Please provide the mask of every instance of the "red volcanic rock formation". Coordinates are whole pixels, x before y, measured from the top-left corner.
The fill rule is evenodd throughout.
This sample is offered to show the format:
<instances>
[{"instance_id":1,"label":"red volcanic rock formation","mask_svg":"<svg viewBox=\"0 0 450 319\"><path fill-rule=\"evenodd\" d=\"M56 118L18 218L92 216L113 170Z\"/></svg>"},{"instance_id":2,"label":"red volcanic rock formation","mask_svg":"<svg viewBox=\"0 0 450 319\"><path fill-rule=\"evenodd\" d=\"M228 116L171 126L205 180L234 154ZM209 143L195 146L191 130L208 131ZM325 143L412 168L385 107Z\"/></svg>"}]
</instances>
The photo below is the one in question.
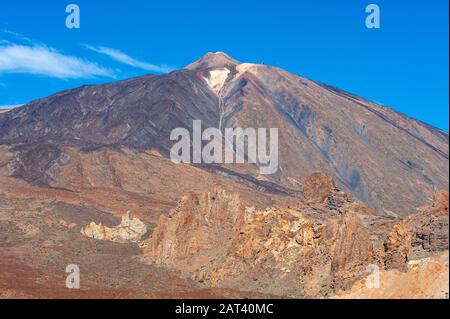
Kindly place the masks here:
<instances>
[{"instance_id":1,"label":"red volcanic rock formation","mask_svg":"<svg viewBox=\"0 0 450 319\"><path fill-rule=\"evenodd\" d=\"M151 263L177 269L186 275L209 286L248 290L271 294L297 297L325 295L340 289L350 288L352 283L362 276L367 265L373 261L373 250L368 231L364 227L359 217L360 205L356 203L348 203L341 207L341 212L323 223L309 217L299 209L287 208L271 208L260 210L244 206L238 195L231 195L222 190L215 190L209 193L185 196L169 217L162 216L159 221L144 252L145 259ZM334 184L331 179L328 185Z\"/></svg>"},{"instance_id":2,"label":"red volcanic rock formation","mask_svg":"<svg viewBox=\"0 0 450 319\"><path fill-rule=\"evenodd\" d=\"M389 270L380 270L380 287L376 289L367 286L366 283L367 278L362 279L354 285L350 291L343 291L337 294L336 298L361 299L410 299L414 298L427 299L449 299L449 259L448 250L424 259L418 260L408 267L407 272L402 272L395 269Z\"/></svg>"},{"instance_id":3,"label":"red volcanic rock formation","mask_svg":"<svg viewBox=\"0 0 450 319\"><path fill-rule=\"evenodd\" d=\"M336 184L332 178L323 173L319 172L313 174L306 178L303 185L303 197L306 203L324 203L328 198L332 190L336 188Z\"/></svg>"},{"instance_id":4,"label":"red volcanic rock formation","mask_svg":"<svg viewBox=\"0 0 450 319\"><path fill-rule=\"evenodd\" d=\"M344 209L341 217L333 222L329 227L334 233L333 233L331 246L327 246L332 252L331 270L333 279L333 288L348 289L357 276L365 272L367 265L374 262L373 251L373 245L369 237L369 233L362 223L358 215L360 207L357 205L350 205Z\"/></svg>"},{"instance_id":5,"label":"red volcanic rock formation","mask_svg":"<svg viewBox=\"0 0 450 319\"><path fill-rule=\"evenodd\" d=\"M197 272L206 267L213 261L217 263L224 260L229 253L230 247L237 236L244 221L244 207L237 195L230 195L221 190L216 190L210 193L188 195L182 198L177 208L171 212L169 216L161 216L157 225L151 237L146 253L152 256L152 261L157 264L169 265L176 268L190 272Z\"/></svg>"},{"instance_id":6,"label":"red volcanic rock formation","mask_svg":"<svg viewBox=\"0 0 450 319\"><path fill-rule=\"evenodd\" d=\"M325 206L326 209L338 211L347 204L355 202L355 200L340 189L332 178L321 172L317 172L307 177L304 182L303 187L303 201L307 204L314 207L321 206Z\"/></svg>"},{"instance_id":7,"label":"red volcanic rock formation","mask_svg":"<svg viewBox=\"0 0 450 319\"><path fill-rule=\"evenodd\" d=\"M396 268L402 270L406 270L408 261L430 256L433 253L440 251L448 250L449 238L449 193L445 191L438 191L432 204L423 208L416 214L410 216L401 222L394 226L385 243L385 249L386 253L385 262L387 269Z\"/></svg>"},{"instance_id":8,"label":"red volcanic rock formation","mask_svg":"<svg viewBox=\"0 0 450 319\"><path fill-rule=\"evenodd\" d=\"M293 297L330 295L338 291L350 289L355 282L365 276L368 265L375 264L381 267L407 269L408 260L423 258L435 252L448 249L448 193L442 192L437 193L433 204L420 210L420 212L392 226L393 222L383 221L365 206L355 201L337 188L333 180L322 173L316 173L305 180L303 201L298 208L269 208L261 210L245 206L239 196L217 189L212 192L197 195L193 194L184 197L169 217L161 216L144 252L145 260L150 263L171 268L210 287L220 288L243 289L263 293ZM380 240L379 235L386 231L390 223L392 229L385 242L384 249L377 244Z\"/></svg>"}]
</instances>

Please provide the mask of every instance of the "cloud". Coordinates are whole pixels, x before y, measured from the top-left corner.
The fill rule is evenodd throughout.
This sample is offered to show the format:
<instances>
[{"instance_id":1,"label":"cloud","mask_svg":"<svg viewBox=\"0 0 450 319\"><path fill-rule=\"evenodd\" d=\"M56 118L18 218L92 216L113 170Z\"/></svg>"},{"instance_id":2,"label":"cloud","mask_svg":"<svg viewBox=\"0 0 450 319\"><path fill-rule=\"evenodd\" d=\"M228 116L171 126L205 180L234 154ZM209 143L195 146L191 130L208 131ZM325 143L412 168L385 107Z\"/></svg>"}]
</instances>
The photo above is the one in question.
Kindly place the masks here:
<instances>
[{"instance_id":1,"label":"cloud","mask_svg":"<svg viewBox=\"0 0 450 319\"><path fill-rule=\"evenodd\" d=\"M93 46L86 44L82 45L90 50L100 54L106 55L116 61L133 67L155 72L160 73L167 73L176 69L172 67L165 65L157 65L135 59L126 54L121 51L116 49L99 46Z\"/></svg>"},{"instance_id":2,"label":"cloud","mask_svg":"<svg viewBox=\"0 0 450 319\"><path fill-rule=\"evenodd\" d=\"M9 44L5 45L0 45L0 73L21 73L41 75L63 79L90 78L99 77L115 77L114 73L110 70L102 67L92 62L76 57L63 54L52 48L42 45L36 45L30 46L14 44Z\"/></svg>"},{"instance_id":3,"label":"cloud","mask_svg":"<svg viewBox=\"0 0 450 319\"><path fill-rule=\"evenodd\" d=\"M17 32L8 29L4 29L0 31L5 34L15 38L21 41L30 43L34 43L35 41Z\"/></svg>"}]
</instances>

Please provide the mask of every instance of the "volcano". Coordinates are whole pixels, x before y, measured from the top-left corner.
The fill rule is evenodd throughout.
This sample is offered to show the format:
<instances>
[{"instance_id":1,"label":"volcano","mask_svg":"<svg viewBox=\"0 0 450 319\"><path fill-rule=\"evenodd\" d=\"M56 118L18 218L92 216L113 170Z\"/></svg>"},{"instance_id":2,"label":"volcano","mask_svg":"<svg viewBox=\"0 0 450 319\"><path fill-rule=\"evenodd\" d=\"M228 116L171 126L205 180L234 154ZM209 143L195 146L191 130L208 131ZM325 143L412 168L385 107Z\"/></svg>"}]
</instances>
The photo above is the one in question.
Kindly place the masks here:
<instances>
[{"instance_id":1,"label":"volcano","mask_svg":"<svg viewBox=\"0 0 450 319\"><path fill-rule=\"evenodd\" d=\"M416 208L429 203L437 189L448 189L448 173L449 137L447 133L395 111L334 87L300 77L278 68L259 64L241 63L221 52L208 54L183 69L164 75L149 75L102 85L88 85L61 92L0 114L0 139L2 176L14 184L23 181L43 191L64 190L68 193L82 193L87 189L106 189L139 199L157 193L163 198L193 189L192 181L204 175L212 183L226 184L271 195L289 196L301 193L304 178L317 171L325 172L336 180L340 187L380 214L394 213L403 216L413 213ZM183 165L177 167L170 162L169 155L171 146L170 131L180 127L192 130L193 120L201 120L203 126L217 128L222 131L229 127L279 128L279 168L276 174L261 175L257 164ZM155 161L166 170L152 168ZM173 179L173 173L178 177L176 183L166 182Z\"/></svg>"},{"instance_id":2,"label":"volcano","mask_svg":"<svg viewBox=\"0 0 450 319\"><path fill-rule=\"evenodd\" d=\"M147 75L104 85L87 85L58 93L0 113L0 297L101 298L233 298L361 296L448 297L448 236L449 138L448 133L351 93L265 65L239 62L224 53L209 53L183 69L163 75ZM261 162L175 163L171 158L173 129L194 132L213 127L220 137L232 128L278 129L278 165L273 174L261 174ZM368 266L378 269L389 284L376 292L363 288ZM76 265L81 272L81 290L64 289L67 265ZM250 158L250 147L239 154L243 159ZM202 140L191 138L201 147Z\"/></svg>"}]
</instances>

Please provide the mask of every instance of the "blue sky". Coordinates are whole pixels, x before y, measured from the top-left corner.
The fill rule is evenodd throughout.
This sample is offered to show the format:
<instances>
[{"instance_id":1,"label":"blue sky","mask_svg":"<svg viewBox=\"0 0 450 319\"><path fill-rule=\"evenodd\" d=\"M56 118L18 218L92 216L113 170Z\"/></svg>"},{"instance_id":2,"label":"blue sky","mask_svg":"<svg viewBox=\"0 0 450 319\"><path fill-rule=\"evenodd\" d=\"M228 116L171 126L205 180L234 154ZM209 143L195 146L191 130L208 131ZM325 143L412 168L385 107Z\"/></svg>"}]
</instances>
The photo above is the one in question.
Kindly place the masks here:
<instances>
[{"instance_id":1,"label":"blue sky","mask_svg":"<svg viewBox=\"0 0 450 319\"><path fill-rule=\"evenodd\" d=\"M281 67L291 72L350 91L448 131L448 48L448 0L427 1L423 0L341 0L213 1L209 0L189 1L150 1L146 0L110 1L103 0L41 1L17 1L0 2L0 105L18 105L69 88L85 84L108 82L149 73L162 73L185 66L210 51L223 51L240 61L262 63ZM374 2L381 8L381 29L367 29L365 25L365 6ZM81 11L81 29L67 29L65 7L71 3L77 4Z\"/></svg>"}]
</instances>

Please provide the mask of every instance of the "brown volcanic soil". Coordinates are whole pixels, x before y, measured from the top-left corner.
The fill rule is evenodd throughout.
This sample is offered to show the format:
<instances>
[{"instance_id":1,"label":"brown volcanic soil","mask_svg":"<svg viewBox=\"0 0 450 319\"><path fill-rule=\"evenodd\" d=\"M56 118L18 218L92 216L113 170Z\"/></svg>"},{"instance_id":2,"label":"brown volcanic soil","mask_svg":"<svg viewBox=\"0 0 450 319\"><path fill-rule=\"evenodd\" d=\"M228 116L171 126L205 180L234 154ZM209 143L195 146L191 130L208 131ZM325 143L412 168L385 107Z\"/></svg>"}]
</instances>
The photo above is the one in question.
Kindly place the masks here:
<instances>
[{"instance_id":1,"label":"brown volcanic soil","mask_svg":"<svg viewBox=\"0 0 450 319\"><path fill-rule=\"evenodd\" d=\"M65 149L66 154L71 158L68 164L53 168L52 175L55 179L53 186L49 188L33 186L21 180L7 177L12 173L10 166L14 158L4 147L0 147L0 178L2 182L0 186L0 193L7 194L11 193L21 198L39 199L45 198L81 206L93 207L116 215L120 215L129 210L141 218L150 222L155 222L161 213L167 213L174 207L181 196L187 193L204 192L218 186L238 192L252 205L259 207L273 206L282 203L297 202L294 197L273 194L269 196L263 192L256 191L250 187L243 184L189 165L177 165L156 153L134 153L126 149L118 151L107 149L86 153L81 153L74 149L70 148Z\"/></svg>"},{"instance_id":2,"label":"brown volcanic soil","mask_svg":"<svg viewBox=\"0 0 450 319\"><path fill-rule=\"evenodd\" d=\"M81 153L69 148L64 151L72 157L70 163L55 171L59 182L50 188L33 186L21 180L8 177L12 155L4 147L0 147L0 260L0 296L7 298L21 297L26 298L217 298L221 297L236 298L266 297L256 292L241 292L231 289L209 288L202 284L182 277L176 272L150 266L140 261L141 251L137 244L121 244L99 241L80 235L81 228L93 221L112 227L119 223L119 216L128 210L146 222L150 232L161 214L167 214L177 203L183 192L205 191L216 186L239 190L244 197L257 206L273 205L282 201L295 203L297 199L277 195L270 197L241 184L191 166L179 166L156 154L148 153L134 154L125 149L119 152L107 149L89 153ZM65 289L65 266L72 263L80 265L82 290L76 291ZM136 169L141 170L142 174L133 174Z\"/></svg>"},{"instance_id":3,"label":"brown volcanic soil","mask_svg":"<svg viewBox=\"0 0 450 319\"><path fill-rule=\"evenodd\" d=\"M160 291L146 287L128 288L104 287L98 285L88 286L83 286L79 289L67 289L64 285L64 279L62 275L58 282L52 273L45 274L27 266L8 256L1 255L0 268L3 272L0 276L0 299L6 299L10 298L17 299L27 298L38 299L42 298L61 299L79 298L86 299L125 299L129 298L170 299L190 299L194 298L203 299L226 298L265 298L270 296L247 292L242 292L225 289L206 289L187 284L184 279L165 275L159 271L154 275L160 277L158 278L145 278L148 280L154 279L155 281L164 278L167 290ZM153 273L156 270L148 267L144 270L149 273Z\"/></svg>"},{"instance_id":4,"label":"brown volcanic soil","mask_svg":"<svg viewBox=\"0 0 450 319\"><path fill-rule=\"evenodd\" d=\"M141 212L152 233L143 251L135 244L122 244L86 238L80 234L80 228L92 221L112 227L119 223L118 211L99 208L119 209L119 203L108 199L105 194L113 194L114 187L99 196L99 192L89 200L92 206L86 205L85 194L61 189L47 189L44 195L24 182L4 177L0 192L0 289L2 297L45 298L212 298L220 297L249 298L274 296L307 297L328 296L343 289L349 289L356 279L363 277L367 263L378 263L381 267L390 255L381 254L376 242L384 240L392 227L404 223L388 217L377 216L370 210L359 204L334 186L325 175L315 174L305 184L313 188L322 184L321 196L308 197L309 205L299 198L293 208L273 208L251 213L254 217L239 228L235 223L243 208L222 207L218 210L223 218L208 217L210 224L205 223L204 214L214 212L203 199L197 200L197 194L191 194L180 202L178 208L169 213L179 230L174 233L164 230L160 216L157 230L153 230L156 214ZM159 233L164 236L154 244L163 250L169 241L175 240L189 248L176 248L184 262L179 266L164 262L155 265L148 253ZM437 196L434 204L408 219L422 221L419 225L428 225L438 216L448 216L448 193ZM66 265L76 263L81 268L82 288L79 292L64 288ZM448 247L448 232L437 231L446 237L443 242L427 252L431 254ZM186 214L184 227L176 222L175 216ZM399 241L401 247L411 245L411 241ZM230 232L235 234L227 245L226 241ZM215 238L211 245L201 240ZM202 255L203 247L208 247L210 252ZM191 251L193 256L183 255L183 251ZM224 195L215 195L219 203ZM230 220L230 227L225 227L225 220ZM85 202L84 206L76 205L77 201ZM194 209L195 215L189 215L190 209ZM185 268L185 262L195 268ZM308 188L304 194L312 194ZM437 225L444 225L441 220Z\"/></svg>"},{"instance_id":5,"label":"brown volcanic soil","mask_svg":"<svg viewBox=\"0 0 450 319\"><path fill-rule=\"evenodd\" d=\"M233 298L256 297L265 297L254 293L248 293L222 289L211 290L193 281L181 278L176 272L146 265L140 261L141 251L137 244L120 244L86 238L80 234L80 227L84 225L86 220L95 220L107 225L116 224L118 218L93 208L76 206L51 200L33 200L13 198L0 195L0 298L205 298L228 297ZM65 287L65 267L69 264L79 264L81 275L81 290L70 290Z\"/></svg>"}]
</instances>

